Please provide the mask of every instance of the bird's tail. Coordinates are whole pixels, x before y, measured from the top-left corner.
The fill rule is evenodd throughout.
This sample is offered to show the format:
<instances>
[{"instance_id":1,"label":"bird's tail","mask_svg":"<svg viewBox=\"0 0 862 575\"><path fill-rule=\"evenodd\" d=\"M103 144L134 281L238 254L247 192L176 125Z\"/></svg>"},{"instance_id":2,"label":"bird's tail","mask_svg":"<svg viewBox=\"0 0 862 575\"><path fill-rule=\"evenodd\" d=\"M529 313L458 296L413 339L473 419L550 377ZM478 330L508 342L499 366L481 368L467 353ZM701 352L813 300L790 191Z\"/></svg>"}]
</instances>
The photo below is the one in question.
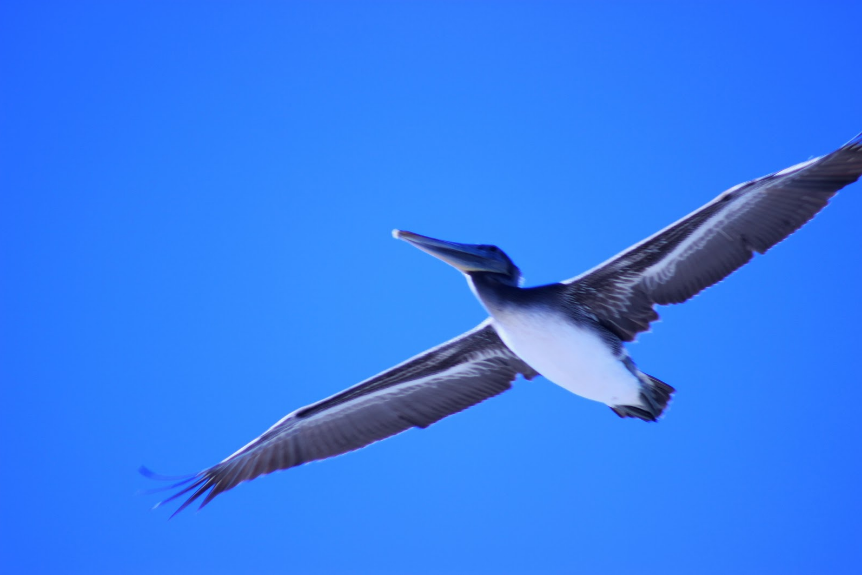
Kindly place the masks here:
<instances>
[{"instance_id":1,"label":"bird's tail","mask_svg":"<svg viewBox=\"0 0 862 575\"><path fill-rule=\"evenodd\" d=\"M619 405L610 407L621 418L629 417L638 418L647 421L657 421L658 417L662 415L675 391L673 387L652 376L640 372L640 378L643 384L641 391L641 399L642 405L638 406Z\"/></svg>"}]
</instances>

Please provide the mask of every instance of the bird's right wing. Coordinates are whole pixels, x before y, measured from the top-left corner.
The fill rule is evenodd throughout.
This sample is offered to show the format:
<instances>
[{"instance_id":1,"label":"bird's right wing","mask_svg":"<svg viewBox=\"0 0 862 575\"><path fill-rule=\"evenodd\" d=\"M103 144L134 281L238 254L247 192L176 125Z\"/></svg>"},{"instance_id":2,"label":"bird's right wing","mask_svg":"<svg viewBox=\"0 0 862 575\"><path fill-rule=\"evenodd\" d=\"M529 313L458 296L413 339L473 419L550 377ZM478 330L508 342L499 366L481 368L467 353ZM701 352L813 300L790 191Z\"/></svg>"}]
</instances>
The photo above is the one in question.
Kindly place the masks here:
<instances>
[{"instance_id":1,"label":"bird's right wing","mask_svg":"<svg viewBox=\"0 0 862 575\"><path fill-rule=\"evenodd\" d=\"M763 177L733 187L689 215L589 271L564 282L566 294L591 310L603 324L625 341L632 340L658 318L653 306L684 302L707 287L719 281L750 260L755 252L763 253L795 231L817 214L841 188L856 181L862 173L862 133L836 151Z\"/></svg>"},{"instance_id":2,"label":"bird's right wing","mask_svg":"<svg viewBox=\"0 0 862 575\"><path fill-rule=\"evenodd\" d=\"M424 428L439 420L507 390L520 373L529 380L538 374L504 345L489 319L470 331L333 396L300 409L286 416L264 433L221 462L190 477L174 486L183 489L162 503L192 492L175 514L206 493L201 508L219 494L260 475L352 451L414 427Z\"/></svg>"}]
</instances>

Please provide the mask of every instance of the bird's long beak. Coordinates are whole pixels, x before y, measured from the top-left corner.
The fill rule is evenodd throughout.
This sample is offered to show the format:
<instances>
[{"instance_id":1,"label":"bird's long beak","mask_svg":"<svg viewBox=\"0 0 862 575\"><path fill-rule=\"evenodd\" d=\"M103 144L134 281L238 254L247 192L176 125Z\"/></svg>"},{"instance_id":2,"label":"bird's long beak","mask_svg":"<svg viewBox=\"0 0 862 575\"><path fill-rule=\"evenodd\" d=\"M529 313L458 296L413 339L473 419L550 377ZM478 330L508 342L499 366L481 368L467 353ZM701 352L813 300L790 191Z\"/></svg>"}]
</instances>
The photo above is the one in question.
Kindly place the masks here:
<instances>
[{"instance_id":1,"label":"bird's long beak","mask_svg":"<svg viewBox=\"0 0 862 575\"><path fill-rule=\"evenodd\" d=\"M484 246L457 243L436 239L406 231L395 229L392 233L394 238L405 241L425 252L451 265L464 273L473 272L483 272L508 273L508 264L497 258L489 257Z\"/></svg>"}]
</instances>

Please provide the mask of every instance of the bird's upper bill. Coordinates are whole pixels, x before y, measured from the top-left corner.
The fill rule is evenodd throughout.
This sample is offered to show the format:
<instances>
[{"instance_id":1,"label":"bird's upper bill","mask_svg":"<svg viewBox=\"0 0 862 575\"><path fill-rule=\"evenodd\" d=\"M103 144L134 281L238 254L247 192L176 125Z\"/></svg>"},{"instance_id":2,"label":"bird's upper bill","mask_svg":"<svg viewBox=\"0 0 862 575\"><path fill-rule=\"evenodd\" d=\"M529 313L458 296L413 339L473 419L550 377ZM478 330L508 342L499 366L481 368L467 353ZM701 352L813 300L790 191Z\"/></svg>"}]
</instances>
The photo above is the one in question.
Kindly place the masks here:
<instances>
[{"instance_id":1,"label":"bird's upper bill","mask_svg":"<svg viewBox=\"0 0 862 575\"><path fill-rule=\"evenodd\" d=\"M405 231L395 229L392 234L394 238L403 240L433 256L449 264L464 273L477 272L487 272L503 274L509 274L511 263L499 249L493 246L456 243L432 238Z\"/></svg>"}]
</instances>

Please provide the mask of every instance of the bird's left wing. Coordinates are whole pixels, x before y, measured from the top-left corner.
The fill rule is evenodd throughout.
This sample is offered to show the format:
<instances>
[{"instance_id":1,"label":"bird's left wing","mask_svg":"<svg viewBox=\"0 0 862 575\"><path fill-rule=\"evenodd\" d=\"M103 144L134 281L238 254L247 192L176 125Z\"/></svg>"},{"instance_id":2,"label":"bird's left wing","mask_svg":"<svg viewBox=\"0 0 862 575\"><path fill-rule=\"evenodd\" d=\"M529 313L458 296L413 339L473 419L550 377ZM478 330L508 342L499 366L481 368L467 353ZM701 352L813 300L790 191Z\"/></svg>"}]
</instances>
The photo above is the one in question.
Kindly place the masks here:
<instances>
[{"instance_id":1,"label":"bird's left wing","mask_svg":"<svg viewBox=\"0 0 862 575\"><path fill-rule=\"evenodd\" d=\"M705 288L719 281L750 260L754 252L763 253L798 229L823 208L837 191L858 179L862 173L862 133L846 145L827 155L796 165L773 174L735 186L694 212L584 274L564 282L564 294L587 306L603 324L625 341L632 341L638 332L648 329L650 323L658 318L653 305L684 302Z\"/></svg>"},{"instance_id":2,"label":"bird's left wing","mask_svg":"<svg viewBox=\"0 0 862 575\"><path fill-rule=\"evenodd\" d=\"M297 410L286 416L264 433L221 462L190 477L173 486L182 489L163 503L191 492L187 500L177 509L177 513L205 494L201 508L222 492L261 475L355 450L413 427L424 428L439 420L507 390L520 373L530 380L538 374L508 349L498 336L489 319L474 329L333 396ZM155 475L142 468L144 475Z\"/></svg>"}]
</instances>

